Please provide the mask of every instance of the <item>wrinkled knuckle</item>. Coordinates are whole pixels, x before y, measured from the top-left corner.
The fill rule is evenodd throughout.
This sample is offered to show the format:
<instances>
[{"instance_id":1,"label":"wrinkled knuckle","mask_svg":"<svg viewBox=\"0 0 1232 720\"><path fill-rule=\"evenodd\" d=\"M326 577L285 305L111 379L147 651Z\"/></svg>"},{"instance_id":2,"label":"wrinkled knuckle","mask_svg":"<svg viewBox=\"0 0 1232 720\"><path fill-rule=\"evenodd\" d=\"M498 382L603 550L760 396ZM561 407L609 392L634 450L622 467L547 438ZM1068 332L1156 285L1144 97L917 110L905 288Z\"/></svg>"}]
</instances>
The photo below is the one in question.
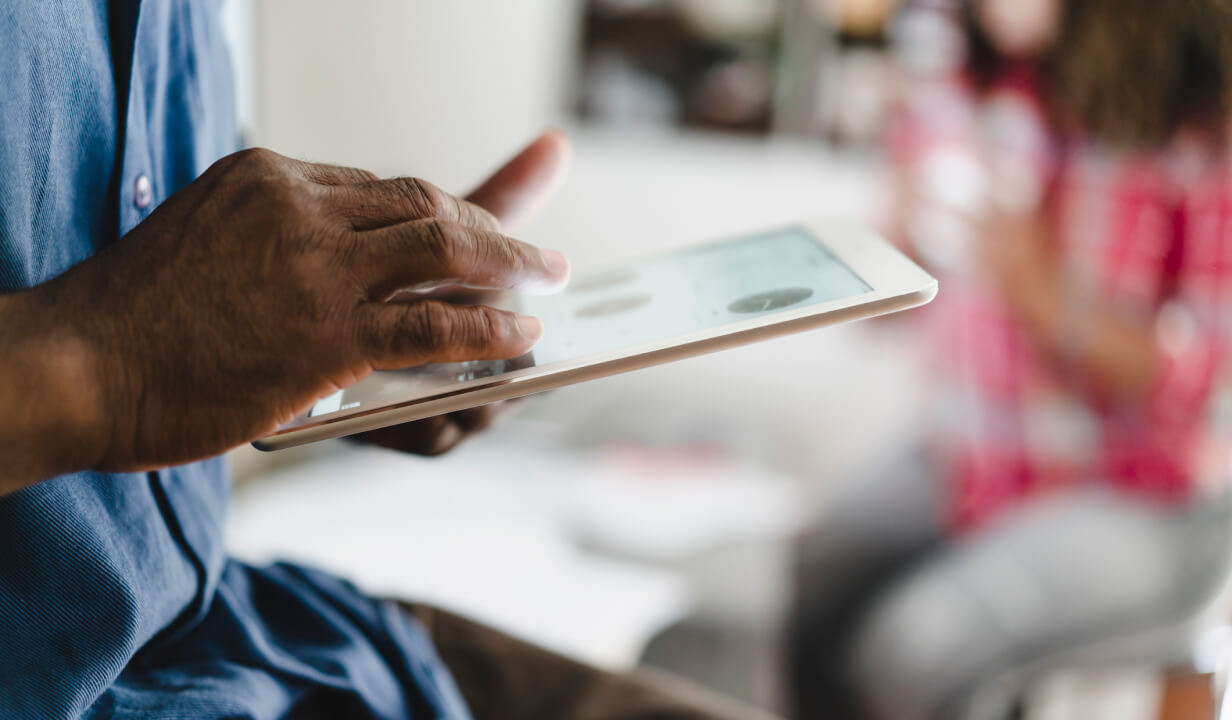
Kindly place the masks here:
<instances>
[{"instance_id":1,"label":"wrinkled knuckle","mask_svg":"<svg viewBox=\"0 0 1232 720\"><path fill-rule=\"evenodd\" d=\"M379 180L374 174L364 170L356 168L313 163L304 163L302 167L303 174L313 183L328 186L335 186L353 184L365 184Z\"/></svg>"},{"instance_id":2,"label":"wrinkled knuckle","mask_svg":"<svg viewBox=\"0 0 1232 720\"><path fill-rule=\"evenodd\" d=\"M440 218L445 216L447 208L447 198L444 192L427 181L417 178L408 178L401 182L399 186L416 214L423 218Z\"/></svg>"},{"instance_id":3,"label":"wrinkled knuckle","mask_svg":"<svg viewBox=\"0 0 1232 720\"><path fill-rule=\"evenodd\" d=\"M344 174L349 176L352 181L356 184L362 184L378 182L380 178L376 173L360 168L343 168Z\"/></svg>"},{"instance_id":4,"label":"wrinkled knuckle","mask_svg":"<svg viewBox=\"0 0 1232 720\"><path fill-rule=\"evenodd\" d=\"M280 166L287 159L270 149L259 147L255 147L242 150L233 155L237 166L244 168L262 170L266 171Z\"/></svg>"},{"instance_id":5,"label":"wrinkled knuckle","mask_svg":"<svg viewBox=\"0 0 1232 720\"><path fill-rule=\"evenodd\" d=\"M511 344L515 338L511 327L497 311L485 307L475 314L477 327L473 337L477 344L483 346L505 346Z\"/></svg>"},{"instance_id":6,"label":"wrinkled knuckle","mask_svg":"<svg viewBox=\"0 0 1232 720\"><path fill-rule=\"evenodd\" d=\"M239 151L238 155L246 162L256 162L265 163L272 162L278 155L268 148L260 147L253 147Z\"/></svg>"},{"instance_id":7,"label":"wrinkled knuckle","mask_svg":"<svg viewBox=\"0 0 1232 720\"><path fill-rule=\"evenodd\" d=\"M221 175L232 179L236 177L244 178L259 177L268 173L269 160L262 159L273 152L261 148L248 148L230 154L219 159L208 169L207 173Z\"/></svg>"},{"instance_id":8,"label":"wrinkled knuckle","mask_svg":"<svg viewBox=\"0 0 1232 720\"><path fill-rule=\"evenodd\" d=\"M435 265L444 271L452 273L455 268L457 255L457 231L451 224L440 220L434 219L421 223L421 235L420 242L424 252L432 260Z\"/></svg>"},{"instance_id":9,"label":"wrinkled knuckle","mask_svg":"<svg viewBox=\"0 0 1232 720\"><path fill-rule=\"evenodd\" d=\"M510 276L515 278L522 277L528 269L528 259L522 248L513 240L501 237L494 244L497 255L496 260L509 272Z\"/></svg>"},{"instance_id":10,"label":"wrinkled knuckle","mask_svg":"<svg viewBox=\"0 0 1232 720\"><path fill-rule=\"evenodd\" d=\"M454 343L458 329L454 315L446 305L434 302L428 302L420 305L415 315L411 336L415 338L418 344L425 349L438 349L448 347Z\"/></svg>"},{"instance_id":11,"label":"wrinkled knuckle","mask_svg":"<svg viewBox=\"0 0 1232 720\"><path fill-rule=\"evenodd\" d=\"M219 174L228 172L240 163L240 157L243 151L227 155L216 160L208 169L205 174Z\"/></svg>"},{"instance_id":12,"label":"wrinkled knuckle","mask_svg":"<svg viewBox=\"0 0 1232 720\"><path fill-rule=\"evenodd\" d=\"M522 276L527 267L527 259L515 241L502 237L484 236L483 240L477 243L475 252L478 264L491 269L495 280L499 280L504 285L511 287L516 284L518 278Z\"/></svg>"},{"instance_id":13,"label":"wrinkled knuckle","mask_svg":"<svg viewBox=\"0 0 1232 720\"><path fill-rule=\"evenodd\" d=\"M486 311L470 312L460 315L455 325L452 341L457 347L474 348L480 348L488 345L492 330L492 325Z\"/></svg>"}]
</instances>

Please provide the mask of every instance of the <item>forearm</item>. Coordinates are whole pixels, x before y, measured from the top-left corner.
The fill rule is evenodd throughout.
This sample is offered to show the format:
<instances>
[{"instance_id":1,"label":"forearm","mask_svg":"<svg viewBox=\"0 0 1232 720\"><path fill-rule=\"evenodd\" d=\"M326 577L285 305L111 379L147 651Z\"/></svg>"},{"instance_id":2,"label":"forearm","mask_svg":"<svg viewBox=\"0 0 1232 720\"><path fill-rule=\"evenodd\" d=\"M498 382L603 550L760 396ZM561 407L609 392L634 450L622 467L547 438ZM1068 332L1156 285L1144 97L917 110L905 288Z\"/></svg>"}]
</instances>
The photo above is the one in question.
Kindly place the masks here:
<instances>
[{"instance_id":1,"label":"forearm","mask_svg":"<svg viewBox=\"0 0 1232 720\"><path fill-rule=\"evenodd\" d=\"M1127 402L1145 402L1153 388L1160 369L1153 326L1144 322L1133 322L1102 307L1071 307L1058 287L1045 290L1035 287L1012 292L1011 307L1038 348L1067 372L1076 375L1090 386L1111 398Z\"/></svg>"},{"instance_id":2,"label":"forearm","mask_svg":"<svg viewBox=\"0 0 1232 720\"><path fill-rule=\"evenodd\" d=\"M98 419L102 417L102 402L86 344L48 312L34 291L0 295L0 495L5 495L54 476L90 467L96 458L98 439Z\"/></svg>"}]
</instances>

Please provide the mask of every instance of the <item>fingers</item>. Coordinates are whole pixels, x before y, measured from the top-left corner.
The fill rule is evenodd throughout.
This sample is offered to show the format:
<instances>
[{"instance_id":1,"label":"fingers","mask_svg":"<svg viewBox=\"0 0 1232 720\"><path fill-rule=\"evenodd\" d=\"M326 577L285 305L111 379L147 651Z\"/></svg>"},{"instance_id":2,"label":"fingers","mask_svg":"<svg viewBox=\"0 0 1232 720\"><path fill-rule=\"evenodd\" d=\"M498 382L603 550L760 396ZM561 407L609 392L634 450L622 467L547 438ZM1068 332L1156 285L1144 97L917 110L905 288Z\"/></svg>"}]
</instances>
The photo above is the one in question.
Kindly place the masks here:
<instances>
[{"instance_id":1,"label":"fingers","mask_svg":"<svg viewBox=\"0 0 1232 720\"><path fill-rule=\"evenodd\" d=\"M421 301L409 304L370 303L360 307L357 322L359 348L367 364L376 370L393 370L433 363L510 359L527 353L543 334L543 326L540 320L485 306L458 306L438 301Z\"/></svg>"},{"instance_id":2,"label":"fingers","mask_svg":"<svg viewBox=\"0 0 1232 720\"><path fill-rule=\"evenodd\" d=\"M518 290L530 293L550 293L560 290L569 280L569 263L564 256L554 251L540 249L497 233L437 220L421 220L358 235L350 255L354 272L369 287L369 297L375 300L387 300L406 291L423 292L453 285L482 290Z\"/></svg>"},{"instance_id":3,"label":"fingers","mask_svg":"<svg viewBox=\"0 0 1232 720\"><path fill-rule=\"evenodd\" d=\"M549 131L540 137L494 174L467 198L471 202L486 209L494 215L507 227L513 227L529 219L546 203L565 176L570 158L570 147L566 136L558 131Z\"/></svg>"},{"instance_id":4,"label":"fingers","mask_svg":"<svg viewBox=\"0 0 1232 720\"><path fill-rule=\"evenodd\" d=\"M326 203L354 229L362 231L419 219L433 218L493 231L501 230L501 223L493 213L474 202L459 199L426 181L415 178L396 178L384 181L370 171L355 168L298 161L260 147L236 153L216 163L207 174L216 175L240 167L264 174L289 176L325 189ZM568 154L567 141L558 133L548 133L531 145L475 192L475 198L505 213L511 213L527 194L533 194L561 171Z\"/></svg>"},{"instance_id":5,"label":"fingers","mask_svg":"<svg viewBox=\"0 0 1232 720\"><path fill-rule=\"evenodd\" d=\"M338 166L310 163L299 163L298 167L300 175L307 181L321 185L334 187L366 184L379 181L379 177L373 173L362 169Z\"/></svg>"},{"instance_id":6,"label":"fingers","mask_svg":"<svg viewBox=\"0 0 1232 720\"><path fill-rule=\"evenodd\" d=\"M549 131L528 146L486 181L465 200L461 200L424 181L412 178L380 180L370 172L351 168L301 163L299 172L306 180L331 188L330 196L337 212L356 230L367 230L423 218L435 218L494 231L500 230L503 224L516 225L531 217L548 201L565 174L571 157L568 139L559 131Z\"/></svg>"},{"instance_id":7,"label":"fingers","mask_svg":"<svg viewBox=\"0 0 1232 720\"><path fill-rule=\"evenodd\" d=\"M487 210L449 194L429 182L414 178L379 179L374 173L362 169L296 161L267 150L256 149L239 153L218 165L226 165L245 162L250 165L263 165L268 172L287 174L326 189L324 196L327 204L356 230L374 229L417 219L433 218L493 231L501 230L500 222Z\"/></svg>"},{"instance_id":8,"label":"fingers","mask_svg":"<svg viewBox=\"0 0 1232 720\"><path fill-rule=\"evenodd\" d=\"M401 452L431 457L442 455L453 449L465 439L467 432L452 420L452 416L438 416L403 425L394 426L364 433L354 438L359 441Z\"/></svg>"},{"instance_id":9,"label":"fingers","mask_svg":"<svg viewBox=\"0 0 1232 720\"><path fill-rule=\"evenodd\" d=\"M330 188L326 194L327 201L336 213L356 231L372 230L415 220L434 219L498 233L502 229L499 220L488 211L472 203L457 198L426 181L414 178L398 178L389 180L371 180L357 184L339 185Z\"/></svg>"},{"instance_id":10,"label":"fingers","mask_svg":"<svg viewBox=\"0 0 1232 720\"><path fill-rule=\"evenodd\" d=\"M346 254L359 278L365 281L373 299L389 299L400 291L425 292L452 285L489 290L517 289L538 293L556 292L568 282L568 261L558 253L539 250L501 235L499 221L485 209L453 196L423 180L408 178L381 181L365 170L295 162L295 173L324 189L324 204L359 232ZM514 160L510 176L532 171L540 164L533 160ZM555 151L541 150L524 157L548 155ZM553 143L542 140L539 144L546 148Z\"/></svg>"},{"instance_id":11,"label":"fingers","mask_svg":"<svg viewBox=\"0 0 1232 720\"><path fill-rule=\"evenodd\" d=\"M506 410L508 403L496 403L363 433L352 438L358 441L401 452L431 457L442 455L452 450L467 438L490 427Z\"/></svg>"},{"instance_id":12,"label":"fingers","mask_svg":"<svg viewBox=\"0 0 1232 720\"><path fill-rule=\"evenodd\" d=\"M491 404L450 413L449 417L464 433L471 434L485 430L492 426L499 417L507 410L506 403L499 402Z\"/></svg>"}]
</instances>

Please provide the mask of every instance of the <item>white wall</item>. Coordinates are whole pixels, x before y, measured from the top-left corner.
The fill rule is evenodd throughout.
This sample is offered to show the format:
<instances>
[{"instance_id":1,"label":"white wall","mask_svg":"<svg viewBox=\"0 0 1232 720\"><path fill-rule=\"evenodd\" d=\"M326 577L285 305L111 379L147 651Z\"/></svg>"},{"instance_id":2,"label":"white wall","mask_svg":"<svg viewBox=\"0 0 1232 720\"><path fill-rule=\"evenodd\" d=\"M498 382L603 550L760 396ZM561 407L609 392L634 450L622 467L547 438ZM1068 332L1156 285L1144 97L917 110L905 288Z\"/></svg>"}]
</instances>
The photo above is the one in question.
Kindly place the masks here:
<instances>
[{"instance_id":1,"label":"white wall","mask_svg":"<svg viewBox=\"0 0 1232 720\"><path fill-rule=\"evenodd\" d=\"M255 54L256 43L255 32L255 9L252 0L226 0L223 6L223 24L230 50L235 83L237 125L246 136L251 134L255 124L256 83Z\"/></svg>"},{"instance_id":2,"label":"white wall","mask_svg":"<svg viewBox=\"0 0 1232 720\"><path fill-rule=\"evenodd\" d=\"M579 4L573 0L360 0L345 3L326 0L264 0L256 4L258 96L256 142L300 158L366 167L383 175L406 174L425 176L453 190L468 183L542 127L560 122L575 37L575 17Z\"/></svg>"}]
</instances>

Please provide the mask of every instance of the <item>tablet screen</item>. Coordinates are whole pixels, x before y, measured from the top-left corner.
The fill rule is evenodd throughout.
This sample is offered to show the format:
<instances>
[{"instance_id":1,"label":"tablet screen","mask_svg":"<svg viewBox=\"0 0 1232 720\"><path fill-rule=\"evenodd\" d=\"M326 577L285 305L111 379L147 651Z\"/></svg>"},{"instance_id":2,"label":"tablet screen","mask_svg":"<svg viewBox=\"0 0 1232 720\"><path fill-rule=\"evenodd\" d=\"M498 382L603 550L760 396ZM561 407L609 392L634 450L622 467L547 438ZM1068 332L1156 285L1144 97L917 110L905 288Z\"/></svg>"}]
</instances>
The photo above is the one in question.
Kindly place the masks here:
<instances>
[{"instance_id":1,"label":"tablet screen","mask_svg":"<svg viewBox=\"0 0 1232 720\"><path fill-rule=\"evenodd\" d=\"M449 386L476 379L493 377L525 368L584 360L588 357L662 341L747 320L758 315L821 304L870 292L871 288L802 227L711 244L647 260L620 269L575 278L564 292L553 296L521 298L521 312L541 318L546 332L531 354L510 361L457 363L423 366L402 371L378 372L356 385L318 402L308 416L313 419L339 412L376 409L448 391Z\"/></svg>"}]
</instances>

